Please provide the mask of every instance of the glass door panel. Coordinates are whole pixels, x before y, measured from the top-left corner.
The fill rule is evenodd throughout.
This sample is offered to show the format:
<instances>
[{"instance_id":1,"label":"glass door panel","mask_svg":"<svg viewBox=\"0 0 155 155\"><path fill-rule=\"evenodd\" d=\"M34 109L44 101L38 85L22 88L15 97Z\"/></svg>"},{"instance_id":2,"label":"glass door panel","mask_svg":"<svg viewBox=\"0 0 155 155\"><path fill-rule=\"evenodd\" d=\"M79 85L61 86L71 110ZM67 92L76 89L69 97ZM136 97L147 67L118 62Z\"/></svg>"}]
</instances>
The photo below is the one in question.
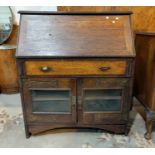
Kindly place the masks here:
<instances>
[{"instance_id":1,"label":"glass door panel","mask_svg":"<svg viewBox=\"0 0 155 155\"><path fill-rule=\"evenodd\" d=\"M113 112L113 111L117 112L121 111L121 102L122 90L118 89L84 89L83 102L83 106L84 112Z\"/></svg>"},{"instance_id":2,"label":"glass door panel","mask_svg":"<svg viewBox=\"0 0 155 155\"><path fill-rule=\"evenodd\" d=\"M120 123L125 122L123 121L127 119L126 115L128 100L128 96L129 80L126 78L81 78L79 82L78 83L78 111L79 115L78 120L80 123L89 124L101 124L106 123L104 124Z\"/></svg>"},{"instance_id":3,"label":"glass door panel","mask_svg":"<svg viewBox=\"0 0 155 155\"><path fill-rule=\"evenodd\" d=\"M108 111L106 112L113 111L120 111L121 109L121 101L119 100L87 100L86 102L85 100L84 107L84 111L87 112L104 112Z\"/></svg>"},{"instance_id":4,"label":"glass door panel","mask_svg":"<svg viewBox=\"0 0 155 155\"><path fill-rule=\"evenodd\" d=\"M61 90L55 89L57 90L32 90L32 109L33 113L69 113L71 112L70 97L70 90Z\"/></svg>"},{"instance_id":5,"label":"glass door panel","mask_svg":"<svg viewBox=\"0 0 155 155\"><path fill-rule=\"evenodd\" d=\"M41 122L48 123L71 123L75 123L77 119L76 118L76 79L72 78L50 78L46 79L42 78L39 78L35 79L29 79L25 80L24 85L24 94L26 111L28 122L33 123L43 123Z\"/></svg>"}]
</instances>

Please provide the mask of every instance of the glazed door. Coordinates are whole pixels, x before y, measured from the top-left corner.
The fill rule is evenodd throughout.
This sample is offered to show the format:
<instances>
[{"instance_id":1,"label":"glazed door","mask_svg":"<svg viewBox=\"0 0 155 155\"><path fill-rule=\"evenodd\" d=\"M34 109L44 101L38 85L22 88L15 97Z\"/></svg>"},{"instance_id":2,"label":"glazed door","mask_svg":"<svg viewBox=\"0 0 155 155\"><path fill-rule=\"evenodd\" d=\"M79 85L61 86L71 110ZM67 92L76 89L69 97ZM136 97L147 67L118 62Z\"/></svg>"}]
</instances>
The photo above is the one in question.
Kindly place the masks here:
<instances>
[{"instance_id":1,"label":"glazed door","mask_svg":"<svg viewBox=\"0 0 155 155\"><path fill-rule=\"evenodd\" d=\"M74 79L60 78L57 78L53 79L44 79L26 80L24 83L24 97L25 103L24 103L28 120L29 123L33 122L56 123L75 123L76 119L76 82Z\"/></svg>"},{"instance_id":2,"label":"glazed door","mask_svg":"<svg viewBox=\"0 0 155 155\"><path fill-rule=\"evenodd\" d=\"M124 123L127 119L128 117L127 112L130 108L130 98L129 80L125 78L84 78L79 81L78 86L78 119L79 123L84 124L105 124Z\"/></svg>"}]
</instances>

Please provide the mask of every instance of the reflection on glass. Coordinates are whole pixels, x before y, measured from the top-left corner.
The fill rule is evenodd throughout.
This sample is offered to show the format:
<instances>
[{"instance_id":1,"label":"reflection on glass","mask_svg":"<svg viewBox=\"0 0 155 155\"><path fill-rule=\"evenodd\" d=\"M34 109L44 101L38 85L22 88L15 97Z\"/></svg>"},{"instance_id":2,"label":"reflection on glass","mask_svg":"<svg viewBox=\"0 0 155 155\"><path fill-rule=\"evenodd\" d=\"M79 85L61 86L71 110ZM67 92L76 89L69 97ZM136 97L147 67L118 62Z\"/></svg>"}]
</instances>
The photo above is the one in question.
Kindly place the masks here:
<instances>
[{"instance_id":1,"label":"reflection on glass","mask_svg":"<svg viewBox=\"0 0 155 155\"><path fill-rule=\"evenodd\" d=\"M89 112L102 112L107 111L105 112L110 111L121 111L121 99L122 91L118 89L114 90L116 89L94 90L95 89L91 90L93 89L89 90L85 90L84 93L84 111Z\"/></svg>"},{"instance_id":2,"label":"reflection on glass","mask_svg":"<svg viewBox=\"0 0 155 155\"><path fill-rule=\"evenodd\" d=\"M114 90L116 89L108 89L102 90L104 89L99 90L89 89L91 90L86 90L85 93L85 95L83 96L88 97L98 97L113 96L121 96L122 95L122 91L118 89Z\"/></svg>"},{"instance_id":3,"label":"reflection on glass","mask_svg":"<svg viewBox=\"0 0 155 155\"><path fill-rule=\"evenodd\" d=\"M33 90L32 92L32 96L35 101L35 99L39 99L43 98L41 99L45 100L52 99L50 100L56 99L60 99L58 100L64 99L68 99L69 97L69 91L59 90Z\"/></svg>"},{"instance_id":4,"label":"reflection on glass","mask_svg":"<svg viewBox=\"0 0 155 155\"><path fill-rule=\"evenodd\" d=\"M90 111L94 112L93 111L97 112L98 110L98 112L107 111L120 111L121 107L121 101L119 100L88 100L86 101L85 102L84 107L84 111L87 111L92 112Z\"/></svg>"},{"instance_id":5,"label":"reflection on glass","mask_svg":"<svg viewBox=\"0 0 155 155\"><path fill-rule=\"evenodd\" d=\"M0 6L0 44L2 44L10 35L12 29L13 21L12 13L9 7L5 6Z\"/></svg>"},{"instance_id":6,"label":"reflection on glass","mask_svg":"<svg viewBox=\"0 0 155 155\"><path fill-rule=\"evenodd\" d=\"M41 112L39 113L45 112L50 113L55 112L59 112L57 113L62 112L69 112L70 110L70 106L68 101L64 101L52 100L54 101L50 100L48 101L34 101L33 104L33 112Z\"/></svg>"},{"instance_id":7,"label":"reflection on glass","mask_svg":"<svg viewBox=\"0 0 155 155\"><path fill-rule=\"evenodd\" d=\"M32 90L32 106L33 112L37 113L55 113L66 112L70 112L70 91L68 90Z\"/></svg>"}]
</instances>

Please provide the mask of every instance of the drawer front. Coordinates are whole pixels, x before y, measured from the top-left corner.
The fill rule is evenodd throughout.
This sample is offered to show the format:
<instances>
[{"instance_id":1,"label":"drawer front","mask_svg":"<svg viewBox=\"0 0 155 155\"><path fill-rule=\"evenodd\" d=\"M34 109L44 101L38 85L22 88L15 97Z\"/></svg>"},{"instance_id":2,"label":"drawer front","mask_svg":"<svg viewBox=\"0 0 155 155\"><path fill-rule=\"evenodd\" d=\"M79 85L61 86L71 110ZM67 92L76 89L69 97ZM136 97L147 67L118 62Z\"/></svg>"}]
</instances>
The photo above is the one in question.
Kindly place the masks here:
<instances>
[{"instance_id":1,"label":"drawer front","mask_svg":"<svg viewBox=\"0 0 155 155\"><path fill-rule=\"evenodd\" d=\"M57 60L39 61L35 61L31 60L25 62L26 75L31 76L38 75L125 75L127 71L128 65L127 66L127 61L123 60Z\"/></svg>"}]
</instances>

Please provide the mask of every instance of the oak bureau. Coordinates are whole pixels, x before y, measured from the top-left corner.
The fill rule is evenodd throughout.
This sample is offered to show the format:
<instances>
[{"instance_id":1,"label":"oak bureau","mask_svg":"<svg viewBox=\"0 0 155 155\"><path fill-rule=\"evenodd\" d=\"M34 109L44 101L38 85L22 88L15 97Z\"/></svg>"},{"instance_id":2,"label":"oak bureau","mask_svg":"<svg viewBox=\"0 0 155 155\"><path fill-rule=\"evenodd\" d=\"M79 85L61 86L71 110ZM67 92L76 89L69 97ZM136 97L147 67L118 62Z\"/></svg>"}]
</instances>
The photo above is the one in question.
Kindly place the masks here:
<instances>
[{"instance_id":1,"label":"oak bureau","mask_svg":"<svg viewBox=\"0 0 155 155\"><path fill-rule=\"evenodd\" d=\"M56 128L84 127L91 128L100 128L115 133L128 134L129 113L132 105L132 90L134 62L135 53L131 25L130 20L132 12L116 12L88 13L49 12L19 11L21 17L18 44L16 55L20 79L20 88L26 133L26 137L48 130Z\"/></svg>"}]
</instances>

